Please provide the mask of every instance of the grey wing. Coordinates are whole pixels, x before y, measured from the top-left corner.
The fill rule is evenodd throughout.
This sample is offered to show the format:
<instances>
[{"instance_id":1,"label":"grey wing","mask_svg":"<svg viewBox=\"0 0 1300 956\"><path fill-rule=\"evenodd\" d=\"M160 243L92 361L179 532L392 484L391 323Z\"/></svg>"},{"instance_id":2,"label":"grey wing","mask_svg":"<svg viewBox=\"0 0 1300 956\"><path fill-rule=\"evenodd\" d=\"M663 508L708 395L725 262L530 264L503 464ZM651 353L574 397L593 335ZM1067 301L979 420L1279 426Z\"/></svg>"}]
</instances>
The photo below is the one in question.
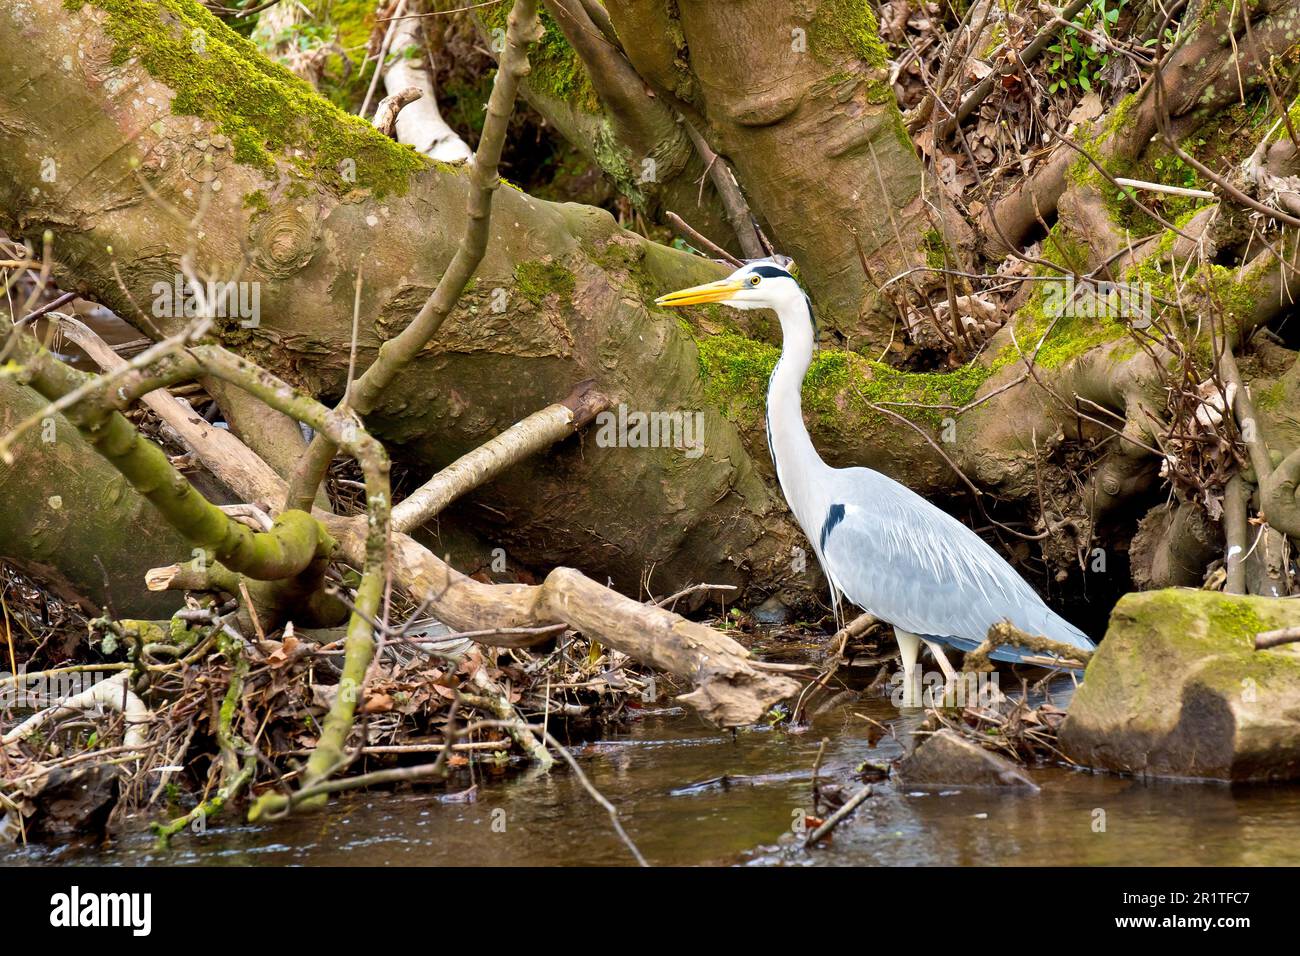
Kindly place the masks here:
<instances>
[{"instance_id":1,"label":"grey wing","mask_svg":"<svg viewBox=\"0 0 1300 956\"><path fill-rule=\"evenodd\" d=\"M917 635L956 639L958 644L971 646L983 640L990 625L1007 618L1023 630L1087 648L1093 645L1084 634L1054 613L1020 575L973 531L904 486L869 469L845 469L829 492L845 500L833 501L827 512L839 516L822 529L820 544L832 581L851 601L889 623Z\"/></svg>"}]
</instances>

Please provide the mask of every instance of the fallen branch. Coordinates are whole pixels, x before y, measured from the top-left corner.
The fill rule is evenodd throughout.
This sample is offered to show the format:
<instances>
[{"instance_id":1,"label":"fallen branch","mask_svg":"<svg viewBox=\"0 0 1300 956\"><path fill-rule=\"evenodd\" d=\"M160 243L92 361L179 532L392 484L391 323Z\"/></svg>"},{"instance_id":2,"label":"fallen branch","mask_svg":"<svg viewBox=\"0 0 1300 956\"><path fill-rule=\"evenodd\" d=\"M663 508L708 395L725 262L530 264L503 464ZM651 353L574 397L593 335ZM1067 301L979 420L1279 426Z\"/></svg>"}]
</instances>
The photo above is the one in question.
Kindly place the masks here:
<instances>
[{"instance_id":1,"label":"fallen branch","mask_svg":"<svg viewBox=\"0 0 1300 956\"><path fill-rule=\"evenodd\" d=\"M684 126L697 152L703 161L745 257L751 259L764 258L765 252L759 240L752 214L729 165L714 152L702 136L689 121L683 120Z\"/></svg>"},{"instance_id":2,"label":"fallen branch","mask_svg":"<svg viewBox=\"0 0 1300 956\"><path fill-rule=\"evenodd\" d=\"M485 669L480 668L474 673L472 681L481 694L475 695L462 694L462 699L504 721L516 720L518 716L505 691L488 676ZM554 759L547 750L524 724L520 723L507 728L512 738L527 755L544 770L549 770L554 765Z\"/></svg>"},{"instance_id":3,"label":"fallen branch","mask_svg":"<svg viewBox=\"0 0 1300 956\"><path fill-rule=\"evenodd\" d=\"M858 791L810 834L805 842L805 847L812 847L827 836L861 804L873 794L873 787L869 784Z\"/></svg>"},{"instance_id":4,"label":"fallen branch","mask_svg":"<svg viewBox=\"0 0 1300 956\"><path fill-rule=\"evenodd\" d=\"M384 98L379 104L372 122L376 129L386 136L393 137L398 115L404 107L421 98L423 92L415 87L408 87Z\"/></svg>"},{"instance_id":5,"label":"fallen branch","mask_svg":"<svg viewBox=\"0 0 1300 956\"><path fill-rule=\"evenodd\" d=\"M798 691L798 684L787 677L765 672L744 647L720 632L660 608L644 605L605 587L570 568L556 568L538 585L480 583L456 571L408 535L393 533L390 559L393 584L406 590L416 602L428 602L426 610L453 629L501 632L478 640L494 646L529 647L550 639L550 634L520 633L515 629L564 624L647 665L681 677L695 685L695 690L679 699L697 709L705 719L724 727L754 724L774 704ZM364 552L365 517L319 516L341 544L341 553L353 561Z\"/></svg>"},{"instance_id":6,"label":"fallen branch","mask_svg":"<svg viewBox=\"0 0 1300 956\"><path fill-rule=\"evenodd\" d=\"M1258 633L1255 638L1254 645L1256 650L1266 649L1292 643L1300 642L1300 626L1292 626L1285 628Z\"/></svg>"},{"instance_id":7,"label":"fallen branch","mask_svg":"<svg viewBox=\"0 0 1300 956\"><path fill-rule=\"evenodd\" d=\"M1093 652L1041 636L1032 635L1017 628L1009 620L1003 620L991 626L984 641L975 649L967 654L963 666L963 671L968 672L993 669L987 657L998 646L1010 646L1021 647L1046 655L1043 659L1026 659L1029 663L1083 670L1091 659Z\"/></svg>"},{"instance_id":8,"label":"fallen branch","mask_svg":"<svg viewBox=\"0 0 1300 956\"><path fill-rule=\"evenodd\" d=\"M599 412L609 407L610 399L594 389L594 379L580 383L566 399L530 415L444 468L394 508L392 521L395 530L405 532L424 524L440 512L452 501L494 478L516 463L541 451L571 435L594 419Z\"/></svg>"},{"instance_id":9,"label":"fallen branch","mask_svg":"<svg viewBox=\"0 0 1300 956\"><path fill-rule=\"evenodd\" d=\"M668 211L665 216L668 222L682 239L704 252L708 253L713 257L737 267L743 264L741 260L720 246L710 240L674 212Z\"/></svg>"},{"instance_id":10,"label":"fallen branch","mask_svg":"<svg viewBox=\"0 0 1300 956\"><path fill-rule=\"evenodd\" d=\"M467 144L446 122L439 111L424 46L423 28L419 19L407 18L397 23L392 40L388 64L380 62L375 69L383 74L383 84L390 95L381 101L376 110L374 125L382 131L437 161L458 163L468 161L473 155ZM412 105L407 109L401 108L408 103Z\"/></svg>"},{"instance_id":11,"label":"fallen branch","mask_svg":"<svg viewBox=\"0 0 1300 956\"><path fill-rule=\"evenodd\" d=\"M1118 186L1185 197L1211 200L1219 198L1212 191L1163 184L1121 177L1115 177L1114 181Z\"/></svg>"}]
</instances>

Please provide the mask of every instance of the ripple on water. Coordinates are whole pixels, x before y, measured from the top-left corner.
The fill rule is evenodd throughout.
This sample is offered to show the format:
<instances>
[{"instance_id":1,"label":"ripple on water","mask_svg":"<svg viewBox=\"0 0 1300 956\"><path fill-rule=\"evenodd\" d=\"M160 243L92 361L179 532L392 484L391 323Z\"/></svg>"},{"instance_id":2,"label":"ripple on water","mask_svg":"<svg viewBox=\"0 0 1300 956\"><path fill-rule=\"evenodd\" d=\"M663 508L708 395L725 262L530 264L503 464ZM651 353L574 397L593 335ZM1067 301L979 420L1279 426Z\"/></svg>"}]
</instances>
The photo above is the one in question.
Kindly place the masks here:
<instances>
[{"instance_id":1,"label":"ripple on water","mask_svg":"<svg viewBox=\"0 0 1300 956\"><path fill-rule=\"evenodd\" d=\"M857 787L854 770L864 762L884 763L897 757L915 717L899 717L886 700L864 700L824 714L802 735L764 728L722 733L681 712L654 714L601 741L574 747L591 782L619 809L625 828L651 862L663 864L820 865L1214 865L1299 864L1300 785L1235 787L1214 784L1146 782L1051 767L1032 771L1042 790L1037 794L960 790L911 794L883 782L826 846L808 852L799 845L791 826L810 811L811 770L822 738L829 740L820 775L851 793ZM488 782L476 803L441 804L436 791L348 795L320 814L291 818L273 825L212 825L206 834L181 836L170 854L157 853L147 832L128 832L107 846L41 846L0 852L0 865L98 863L104 865L264 865L627 864L631 855L574 776L562 767L545 775L528 771ZM866 740L867 716L895 729L872 746ZM447 788L461 790L470 783L464 771Z\"/></svg>"}]
</instances>

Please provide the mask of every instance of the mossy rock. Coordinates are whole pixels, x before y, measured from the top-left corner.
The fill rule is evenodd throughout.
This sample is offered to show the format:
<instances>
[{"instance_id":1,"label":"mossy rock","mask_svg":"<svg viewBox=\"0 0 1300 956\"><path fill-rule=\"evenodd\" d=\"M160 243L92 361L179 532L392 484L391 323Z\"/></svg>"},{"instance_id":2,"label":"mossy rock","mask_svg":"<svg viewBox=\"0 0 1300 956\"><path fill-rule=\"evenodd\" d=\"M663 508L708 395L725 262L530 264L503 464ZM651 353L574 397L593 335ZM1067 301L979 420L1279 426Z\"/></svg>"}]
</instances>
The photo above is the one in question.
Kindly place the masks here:
<instances>
[{"instance_id":1,"label":"mossy rock","mask_svg":"<svg viewBox=\"0 0 1300 956\"><path fill-rule=\"evenodd\" d=\"M1089 665L1060 733L1061 748L1070 759L1089 767L1153 777L1203 778L1234 781L1300 779L1300 645L1291 644L1256 652L1253 639L1259 632L1300 625L1300 602L1177 588L1127 594L1113 610L1107 635Z\"/></svg>"}]
</instances>

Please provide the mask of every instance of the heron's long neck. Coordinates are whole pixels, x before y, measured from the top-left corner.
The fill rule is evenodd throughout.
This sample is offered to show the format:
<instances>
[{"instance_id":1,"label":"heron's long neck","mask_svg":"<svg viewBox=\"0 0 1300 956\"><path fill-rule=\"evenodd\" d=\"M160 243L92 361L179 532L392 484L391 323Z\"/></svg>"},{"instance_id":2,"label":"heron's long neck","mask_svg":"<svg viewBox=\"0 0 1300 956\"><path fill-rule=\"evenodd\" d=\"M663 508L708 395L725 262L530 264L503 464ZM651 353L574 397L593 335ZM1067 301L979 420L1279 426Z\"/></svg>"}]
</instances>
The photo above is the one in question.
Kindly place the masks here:
<instances>
[{"instance_id":1,"label":"heron's long neck","mask_svg":"<svg viewBox=\"0 0 1300 956\"><path fill-rule=\"evenodd\" d=\"M801 386L813 354L812 320L807 305L803 303L789 308L802 311L801 315L781 315L784 339L783 351L769 382L767 401L767 423L769 444L780 484L790 507L802 524L806 515L811 516L811 496L821 472L829 470L818 454L803 421L801 406Z\"/></svg>"}]
</instances>

